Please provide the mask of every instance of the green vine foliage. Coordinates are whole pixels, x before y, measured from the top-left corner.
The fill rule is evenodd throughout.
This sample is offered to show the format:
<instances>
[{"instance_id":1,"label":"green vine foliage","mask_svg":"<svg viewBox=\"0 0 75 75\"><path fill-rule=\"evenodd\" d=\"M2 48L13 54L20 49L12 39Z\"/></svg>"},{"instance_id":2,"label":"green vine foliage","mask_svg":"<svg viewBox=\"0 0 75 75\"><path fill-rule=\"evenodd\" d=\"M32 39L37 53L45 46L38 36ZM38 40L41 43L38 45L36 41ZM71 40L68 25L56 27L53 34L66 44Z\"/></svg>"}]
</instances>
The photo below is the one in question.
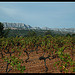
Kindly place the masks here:
<instances>
[{"instance_id":1,"label":"green vine foliage","mask_svg":"<svg viewBox=\"0 0 75 75\"><path fill-rule=\"evenodd\" d=\"M32 50L37 51L34 49L38 48L36 49L41 48L38 50L43 50L45 53L46 51L50 53L51 56L54 55L52 56L57 55L59 57L60 61L55 62L54 66L58 65L59 66L59 70L63 72L64 70L64 72L68 72L69 71L69 67L73 67L71 69L72 72L75 72L75 66L74 68L75 64L74 66L75 63L72 58L71 55L72 55L75 53L73 52L75 47L75 37L71 37L67 36L69 37L61 36L63 37L59 36L53 37L51 35L47 35L43 37L41 36L34 37L36 36L30 37L21 37L23 36L19 37L17 36L14 38L15 37L5 38L4 37L0 38L0 50L1 54L3 52L5 52L9 54L11 53L11 56L9 58L5 56L6 57L2 58L3 60L9 63L10 63L11 66L13 66L13 69L16 69L20 71L21 72L22 72L26 69L24 65L23 67L22 64L23 60L19 59L18 57L20 57L22 54L23 50L27 49L28 52L28 50ZM71 54L65 53L64 54L64 50L66 50L69 49L67 50L72 52L70 53L74 53L70 55ZM16 56L12 56L12 52L19 55L18 56L17 58ZM57 70L57 67L56 68Z\"/></svg>"},{"instance_id":2,"label":"green vine foliage","mask_svg":"<svg viewBox=\"0 0 75 75\"><path fill-rule=\"evenodd\" d=\"M4 60L5 61L10 64L13 68L13 69L17 70L16 69L20 71L21 72L22 72L26 69L25 66L20 65L25 62L23 60L18 58L13 55L13 57L12 55L9 59L8 57L3 58ZM11 60L11 61L10 62L10 60Z\"/></svg>"},{"instance_id":3,"label":"green vine foliage","mask_svg":"<svg viewBox=\"0 0 75 75\"><path fill-rule=\"evenodd\" d=\"M55 64L60 65L61 65L60 68L60 72L61 70L67 73L69 71L68 68L69 66L73 66L75 64L74 60L73 62L72 59L69 54L65 53L63 53L63 51L64 47L60 48L55 54L58 54L59 57L62 62L61 64L60 63L60 61L55 62L54 67L57 65ZM73 67L73 71L74 73L74 69Z\"/></svg>"}]
</instances>

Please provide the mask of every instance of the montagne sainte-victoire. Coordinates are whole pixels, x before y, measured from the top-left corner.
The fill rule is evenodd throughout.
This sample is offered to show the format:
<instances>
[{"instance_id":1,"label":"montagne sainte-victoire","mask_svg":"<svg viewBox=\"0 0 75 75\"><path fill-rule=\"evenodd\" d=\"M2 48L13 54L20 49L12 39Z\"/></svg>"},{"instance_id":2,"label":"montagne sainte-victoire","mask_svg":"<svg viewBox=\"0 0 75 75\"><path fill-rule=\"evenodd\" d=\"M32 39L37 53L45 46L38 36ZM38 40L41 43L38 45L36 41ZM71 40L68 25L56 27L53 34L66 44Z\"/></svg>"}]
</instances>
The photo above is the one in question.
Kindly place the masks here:
<instances>
[{"instance_id":1,"label":"montagne sainte-victoire","mask_svg":"<svg viewBox=\"0 0 75 75\"><path fill-rule=\"evenodd\" d=\"M10 28L11 29L23 29L28 30L26 29L31 29L44 30L50 30L59 31L63 31L75 33L75 28L54 28L42 27L44 28L37 27L33 27L29 25L22 23L14 23L2 22L4 25L4 29Z\"/></svg>"}]
</instances>

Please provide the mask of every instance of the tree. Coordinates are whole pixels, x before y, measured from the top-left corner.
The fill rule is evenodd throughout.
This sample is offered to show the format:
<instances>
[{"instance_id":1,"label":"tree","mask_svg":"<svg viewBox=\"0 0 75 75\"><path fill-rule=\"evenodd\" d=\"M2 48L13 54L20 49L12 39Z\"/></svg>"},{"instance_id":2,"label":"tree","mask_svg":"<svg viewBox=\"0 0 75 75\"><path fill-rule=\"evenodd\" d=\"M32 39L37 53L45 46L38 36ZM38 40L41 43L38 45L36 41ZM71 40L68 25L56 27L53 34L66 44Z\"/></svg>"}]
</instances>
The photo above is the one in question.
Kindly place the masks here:
<instances>
[{"instance_id":1,"label":"tree","mask_svg":"<svg viewBox=\"0 0 75 75\"><path fill-rule=\"evenodd\" d=\"M37 36L37 34L33 31L29 31L28 34L29 38L31 36Z\"/></svg>"},{"instance_id":2,"label":"tree","mask_svg":"<svg viewBox=\"0 0 75 75\"><path fill-rule=\"evenodd\" d=\"M51 31L49 30L48 29L45 33L45 35L51 35Z\"/></svg>"},{"instance_id":3,"label":"tree","mask_svg":"<svg viewBox=\"0 0 75 75\"><path fill-rule=\"evenodd\" d=\"M75 33L71 35L73 36L71 37L75 37Z\"/></svg>"},{"instance_id":4,"label":"tree","mask_svg":"<svg viewBox=\"0 0 75 75\"><path fill-rule=\"evenodd\" d=\"M0 37L7 37L8 34L10 29L5 30L4 32L3 28L4 30L4 24L0 22Z\"/></svg>"},{"instance_id":5,"label":"tree","mask_svg":"<svg viewBox=\"0 0 75 75\"><path fill-rule=\"evenodd\" d=\"M3 37L4 32L3 31L4 27L3 23L0 22L0 37Z\"/></svg>"},{"instance_id":6,"label":"tree","mask_svg":"<svg viewBox=\"0 0 75 75\"><path fill-rule=\"evenodd\" d=\"M7 37L10 30L9 28L5 30L3 36L6 38Z\"/></svg>"},{"instance_id":7,"label":"tree","mask_svg":"<svg viewBox=\"0 0 75 75\"><path fill-rule=\"evenodd\" d=\"M67 32L66 36L70 36L70 37L72 36L68 33Z\"/></svg>"}]
</instances>

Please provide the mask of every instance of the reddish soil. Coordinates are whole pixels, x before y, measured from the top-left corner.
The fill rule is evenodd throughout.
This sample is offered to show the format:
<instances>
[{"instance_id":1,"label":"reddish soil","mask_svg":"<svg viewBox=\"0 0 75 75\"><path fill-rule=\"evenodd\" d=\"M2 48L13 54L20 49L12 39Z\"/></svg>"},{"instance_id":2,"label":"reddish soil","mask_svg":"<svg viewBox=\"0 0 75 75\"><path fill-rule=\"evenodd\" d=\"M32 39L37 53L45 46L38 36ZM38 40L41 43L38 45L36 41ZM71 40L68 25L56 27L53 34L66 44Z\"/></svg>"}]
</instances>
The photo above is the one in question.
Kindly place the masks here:
<instances>
[{"instance_id":1,"label":"reddish soil","mask_svg":"<svg viewBox=\"0 0 75 75\"><path fill-rule=\"evenodd\" d=\"M43 60L39 60L39 57L43 55L43 51L38 51L39 54L36 54L35 50L34 52L31 52L29 56L30 57L27 63L25 62L21 65L24 65L26 68L27 69L23 72L25 73L61 73L58 68L57 71L53 65L55 62L59 60L59 58L51 59L53 60L46 59L46 64L48 68L48 71L46 72L45 71L44 61ZM0 73L6 73L6 70L7 62L2 63L4 62L3 61L0 55ZM25 54L24 51L20 57L21 59L25 60L27 57L26 52ZM13 69L9 72L7 73L20 73L20 71L16 70L15 71L9 64L9 69L10 67ZM48 55L48 53L45 53L45 57L49 56ZM75 59L75 55L73 59L74 61ZM9 57L9 54L5 54L8 55ZM69 72L67 73L72 73L70 72ZM66 51L65 50L65 52L66 52ZM12 55L13 55L13 54L12 53ZM23 56L23 54L24 54L24 55ZM75 73L75 72L74 71L74 73Z\"/></svg>"}]
</instances>

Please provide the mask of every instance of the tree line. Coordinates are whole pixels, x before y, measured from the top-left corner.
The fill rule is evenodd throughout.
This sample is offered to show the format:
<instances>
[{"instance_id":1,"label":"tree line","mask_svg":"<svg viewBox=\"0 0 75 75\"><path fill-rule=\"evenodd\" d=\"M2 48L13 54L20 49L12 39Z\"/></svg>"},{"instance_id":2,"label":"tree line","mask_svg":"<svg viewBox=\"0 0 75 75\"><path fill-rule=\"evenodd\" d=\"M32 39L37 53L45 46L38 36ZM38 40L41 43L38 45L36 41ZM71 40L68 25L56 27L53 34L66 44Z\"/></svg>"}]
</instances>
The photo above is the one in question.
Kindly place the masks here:
<instances>
[{"instance_id":1,"label":"tree line","mask_svg":"<svg viewBox=\"0 0 75 75\"><path fill-rule=\"evenodd\" d=\"M19 38L21 36L26 37L37 36L41 35L40 36L50 35L54 37L55 36L64 36L66 35L60 34L62 33L58 34L60 33L56 34L52 31L50 30L40 30L42 31L38 30L40 31L34 30L12 30L8 28L9 29L4 30L4 24L0 22L0 37L9 37L13 36L14 37L18 36ZM67 33L66 36L70 36L71 37L75 37L75 34L72 34L72 35L69 33Z\"/></svg>"}]
</instances>

